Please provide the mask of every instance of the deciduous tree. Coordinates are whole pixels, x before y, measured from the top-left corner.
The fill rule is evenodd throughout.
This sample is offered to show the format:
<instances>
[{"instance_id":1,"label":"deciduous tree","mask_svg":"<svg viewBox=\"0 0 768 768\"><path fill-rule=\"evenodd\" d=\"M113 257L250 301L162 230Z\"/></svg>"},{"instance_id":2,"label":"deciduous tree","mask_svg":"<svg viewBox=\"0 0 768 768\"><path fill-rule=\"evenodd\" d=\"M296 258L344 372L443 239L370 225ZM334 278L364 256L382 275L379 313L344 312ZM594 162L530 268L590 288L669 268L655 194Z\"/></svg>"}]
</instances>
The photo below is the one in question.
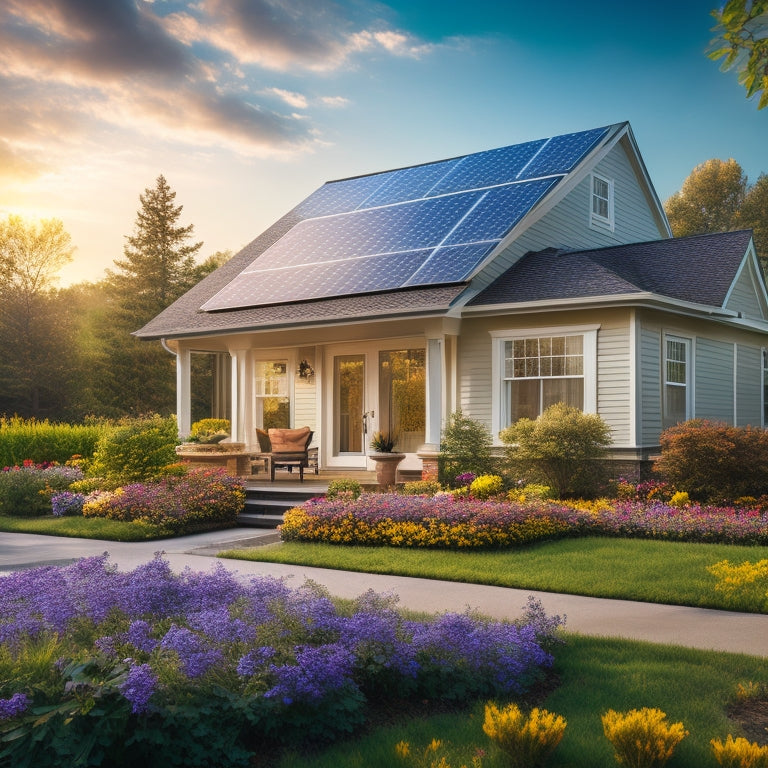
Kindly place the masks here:
<instances>
[{"instance_id":1,"label":"deciduous tree","mask_svg":"<svg viewBox=\"0 0 768 768\"><path fill-rule=\"evenodd\" d=\"M720 9L711 12L718 24L715 29L717 36L713 41L708 54L713 60L725 59L720 67L725 71L735 67L738 73L738 80L746 89L747 97L758 96L758 110L768 106L768 0L730 0Z\"/></svg>"},{"instance_id":2,"label":"deciduous tree","mask_svg":"<svg viewBox=\"0 0 768 768\"><path fill-rule=\"evenodd\" d=\"M3 351L0 357L0 412L13 413L23 416L47 416L62 405L70 370L67 357L72 328L71 318L66 304L53 289L60 269L72 259L73 249L70 236L59 219L49 219L30 223L17 215L0 222L0 347Z\"/></svg>"},{"instance_id":3,"label":"deciduous tree","mask_svg":"<svg viewBox=\"0 0 768 768\"><path fill-rule=\"evenodd\" d=\"M676 237L732 230L738 227L738 213L746 195L747 179L740 165L733 159L726 160L710 159L696 167L686 179L681 190L670 197L664 205L673 233Z\"/></svg>"}]
</instances>

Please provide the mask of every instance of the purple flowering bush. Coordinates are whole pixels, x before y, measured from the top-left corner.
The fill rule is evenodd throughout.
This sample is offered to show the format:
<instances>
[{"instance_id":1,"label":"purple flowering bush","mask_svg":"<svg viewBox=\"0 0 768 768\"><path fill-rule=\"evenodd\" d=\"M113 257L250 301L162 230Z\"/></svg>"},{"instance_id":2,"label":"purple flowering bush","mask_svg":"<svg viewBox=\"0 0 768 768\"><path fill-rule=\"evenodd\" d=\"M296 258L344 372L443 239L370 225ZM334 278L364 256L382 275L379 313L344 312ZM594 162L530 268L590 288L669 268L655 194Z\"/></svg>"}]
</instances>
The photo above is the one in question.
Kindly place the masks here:
<instances>
[{"instance_id":1,"label":"purple flowering bush","mask_svg":"<svg viewBox=\"0 0 768 768\"><path fill-rule=\"evenodd\" d=\"M133 483L117 489L113 492L99 492L85 499L82 515L156 526L170 534L187 533L236 524L237 517L244 508L245 495L242 479L228 474L224 469L214 468L192 469L181 476L170 476L154 482Z\"/></svg>"},{"instance_id":2,"label":"purple flowering bush","mask_svg":"<svg viewBox=\"0 0 768 768\"><path fill-rule=\"evenodd\" d=\"M675 505L663 501L601 500L597 502L553 502L536 498L521 502L478 501L445 494L432 497L385 494L364 494L358 499L315 499L286 512L281 530L283 540L355 545L464 549L506 548L554 538L594 535L685 541L768 545L768 510L763 508L702 506L697 504Z\"/></svg>"},{"instance_id":3,"label":"purple flowering bush","mask_svg":"<svg viewBox=\"0 0 768 768\"><path fill-rule=\"evenodd\" d=\"M46 463L36 464L26 459L21 466L6 466L0 472L0 515L7 515L31 517L44 515L50 512L52 495L58 491L65 491L73 482L83 479L82 471L77 467Z\"/></svg>"},{"instance_id":4,"label":"purple flowering bush","mask_svg":"<svg viewBox=\"0 0 768 768\"><path fill-rule=\"evenodd\" d=\"M462 700L515 695L527 689L553 661L549 651L562 620L546 616L534 600L516 624L492 621L470 614L446 614L432 621L408 621L398 613L393 597L367 592L351 605L339 607L315 584L292 589L274 578L239 579L220 565L208 573L174 573L160 556L129 573L119 573L103 555L63 567L47 567L12 573L0 580L0 765L45 767L67 765L248 766L254 754L270 743L332 738L354 729L364 721L366 700L410 697Z\"/></svg>"}]
</instances>

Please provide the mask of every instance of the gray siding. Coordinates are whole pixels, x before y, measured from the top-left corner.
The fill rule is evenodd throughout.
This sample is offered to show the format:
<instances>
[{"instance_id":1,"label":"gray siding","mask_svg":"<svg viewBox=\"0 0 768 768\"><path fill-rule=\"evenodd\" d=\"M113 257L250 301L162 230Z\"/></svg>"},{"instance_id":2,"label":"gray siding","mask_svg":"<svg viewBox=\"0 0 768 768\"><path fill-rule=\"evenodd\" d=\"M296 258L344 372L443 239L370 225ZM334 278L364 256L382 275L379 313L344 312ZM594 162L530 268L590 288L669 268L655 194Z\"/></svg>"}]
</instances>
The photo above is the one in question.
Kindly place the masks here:
<instances>
[{"instance_id":1,"label":"gray siding","mask_svg":"<svg viewBox=\"0 0 768 768\"><path fill-rule=\"evenodd\" d=\"M484 287L518 261L525 253L551 247L579 249L653 240L666 237L666 233L660 230L652 214L624 148L619 143L595 168L596 173L614 180L615 228L613 232L601 229L594 229L589 226L590 196L590 177L586 178L550 211L523 233L475 279L474 284L478 289Z\"/></svg>"},{"instance_id":2,"label":"gray siding","mask_svg":"<svg viewBox=\"0 0 768 768\"><path fill-rule=\"evenodd\" d=\"M737 378L736 401L737 426L761 426L762 420L761 395L762 379L762 354L759 348L742 345L737 345Z\"/></svg>"},{"instance_id":3,"label":"gray siding","mask_svg":"<svg viewBox=\"0 0 768 768\"><path fill-rule=\"evenodd\" d=\"M597 336L597 413L611 426L613 441L616 445L632 445L630 409L631 401L629 324L613 326L606 324L601 326Z\"/></svg>"},{"instance_id":4,"label":"gray siding","mask_svg":"<svg viewBox=\"0 0 768 768\"><path fill-rule=\"evenodd\" d=\"M695 353L694 418L720 420L733 423L734 413L734 344L703 338L697 338L695 344Z\"/></svg>"},{"instance_id":5,"label":"gray siding","mask_svg":"<svg viewBox=\"0 0 768 768\"><path fill-rule=\"evenodd\" d=\"M509 330L517 328L549 328L556 333L558 328L590 323L600 323L600 328L597 335L597 411L611 428L615 445L631 445L630 424L630 367L629 314L624 312L582 313L577 316L554 315L502 317L463 320L458 355L459 405L464 414L485 424L492 430L493 405L492 358L494 343L490 335L491 330Z\"/></svg>"},{"instance_id":6,"label":"gray siding","mask_svg":"<svg viewBox=\"0 0 768 768\"><path fill-rule=\"evenodd\" d=\"M658 330L643 327L640 334L639 357L638 365L640 369L640 394L639 401L641 405L640 424L641 445L655 445L662 430L661 395L661 334Z\"/></svg>"},{"instance_id":7,"label":"gray siding","mask_svg":"<svg viewBox=\"0 0 768 768\"><path fill-rule=\"evenodd\" d=\"M765 314L762 302L758 296L756 281L752 264L749 261L741 272L725 305L727 309L743 313L744 317L759 319L765 319Z\"/></svg>"}]
</instances>

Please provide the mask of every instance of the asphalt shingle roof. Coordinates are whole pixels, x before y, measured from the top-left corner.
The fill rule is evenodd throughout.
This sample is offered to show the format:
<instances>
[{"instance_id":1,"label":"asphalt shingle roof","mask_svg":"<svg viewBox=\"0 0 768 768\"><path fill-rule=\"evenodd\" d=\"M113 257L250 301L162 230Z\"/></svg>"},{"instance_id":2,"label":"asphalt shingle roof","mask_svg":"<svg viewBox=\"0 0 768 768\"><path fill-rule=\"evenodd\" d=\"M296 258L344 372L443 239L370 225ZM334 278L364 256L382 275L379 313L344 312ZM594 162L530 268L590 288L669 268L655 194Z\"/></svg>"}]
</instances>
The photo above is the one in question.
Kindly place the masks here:
<instances>
[{"instance_id":1,"label":"asphalt shingle roof","mask_svg":"<svg viewBox=\"0 0 768 768\"><path fill-rule=\"evenodd\" d=\"M730 232L661 240L580 251L545 250L527 254L468 303L472 306L565 299L573 299L648 292L678 300L721 307L746 252L751 236L750 230Z\"/></svg>"}]
</instances>

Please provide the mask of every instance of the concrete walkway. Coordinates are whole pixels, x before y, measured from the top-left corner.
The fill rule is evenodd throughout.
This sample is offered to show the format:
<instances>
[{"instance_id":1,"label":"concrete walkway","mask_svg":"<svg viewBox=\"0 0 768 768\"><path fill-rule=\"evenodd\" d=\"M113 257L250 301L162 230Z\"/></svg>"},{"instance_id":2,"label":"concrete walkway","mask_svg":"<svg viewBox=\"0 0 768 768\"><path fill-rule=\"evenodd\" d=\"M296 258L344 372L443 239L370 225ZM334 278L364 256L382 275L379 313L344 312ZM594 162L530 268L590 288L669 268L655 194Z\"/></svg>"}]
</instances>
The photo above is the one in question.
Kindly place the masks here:
<instances>
[{"instance_id":1,"label":"concrete walkway","mask_svg":"<svg viewBox=\"0 0 768 768\"><path fill-rule=\"evenodd\" d=\"M768 615L761 615L595 598L413 578L348 572L299 566L215 559L216 552L222 549L263 544L279 540L273 530L239 528L148 543L122 543L22 534L0 534L0 573L46 564L63 565L80 558L109 552L111 562L122 570L131 570L162 551L175 572L188 568L205 572L219 562L229 570L245 575L268 575L286 579L288 585L300 586L307 578L326 586L333 596L354 598L367 590L397 593L401 607L427 612L462 611L469 607L496 618L514 618L520 615L530 594L540 599L547 614L567 615L567 631L588 635L616 637L768 657Z\"/></svg>"}]
</instances>

